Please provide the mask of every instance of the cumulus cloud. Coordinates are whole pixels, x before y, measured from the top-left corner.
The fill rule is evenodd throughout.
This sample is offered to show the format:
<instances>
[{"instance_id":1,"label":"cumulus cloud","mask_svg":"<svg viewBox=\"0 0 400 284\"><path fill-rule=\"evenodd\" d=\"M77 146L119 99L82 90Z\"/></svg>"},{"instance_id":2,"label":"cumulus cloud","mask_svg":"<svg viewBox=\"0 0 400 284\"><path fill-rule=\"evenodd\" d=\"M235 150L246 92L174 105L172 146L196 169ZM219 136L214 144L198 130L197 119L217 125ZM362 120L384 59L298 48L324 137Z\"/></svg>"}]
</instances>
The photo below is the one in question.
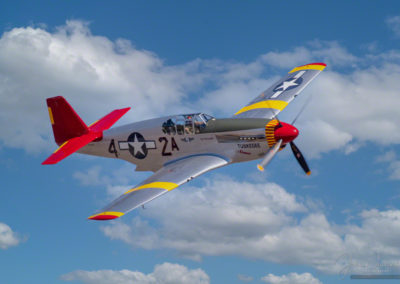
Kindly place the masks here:
<instances>
[{"instance_id":1,"label":"cumulus cloud","mask_svg":"<svg viewBox=\"0 0 400 284\"><path fill-rule=\"evenodd\" d=\"M186 187L184 191L172 192L161 199L149 203L146 209L142 211L146 219L136 218L129 224L117 222L109 226L102 226L102 230L109 238L122 240L136 247L153 248L174 248L184 255L197 259L203 254L217 255L224 254L237 250L244 253L248 250L253 250L257 243L266 233L279 231L280 226L293 222L284 212L305 212L306 208L296 200L295 196L286 192L283 188L273 183L263 184L238 183L227 178L222 178L213 181L208 185L201 189ZM159 229L149 225L147 218L157 220L160 225ZM212 243L222 235L227 235L219 242ZM236 246L239 241L243 246ZM134 234L140 230L141 234Z\"/></svg>"},{"instance_id":2,"label":"cumulus cloud","mask_svg":"<svg viewBox=\"0 0 400 284\"><path fill-rule=\"evenodd\" d=\"M245 282L251 282L253 279L253 277L251 276L240 274L239 273L238 278L239 280Z\"/></svg>"},{"instance_id":3,"label":"cumulus cloud","mask_svg":"<svg viewBox=\"0 0 400 284\"><path fill-rule=\"evenodd\" d=\"M269 274L262 278L262 281L271 284L322 284L322 282L320 281L311 274L309 273L304 273L300 274L296 273L288 273L290 274L278 276L273 274Z\"/></svg>"},{"instance_id":4,"label":"cumulus cloud","mask_svg":"<svg viewBox=\"0 0 400 284\"><path fill-rule=\"evenodd\" d=\"M396 37L400 37L400 16L390 16L392 17L388 17L385 22L389 28L394 34Z\"/></svg>"},{"instance_id":5,"label":"cumulus cloud","mask_svg":"<svg viewBox=\"0 0 400 284\"><path fill-rule=\"evenodd\" d=\"M138 271L124 270L117 271L113 270L105 270L91 271L77 270L61 276L61 279L65 281L79 281L88 284L124 284L128 283L147 284L176 284L183 283L206 284L210 282L209 277L202 269L189 269L183 265L168 263L164 263L160 265L156 265L153 272L146 274Z\"/></svg>"},{"instance_id":6,"label":"cumulus cloud","mask_svg":"<svg viewBox=\"0 0 400 284\"><path fill-rule=\"evenodd\" d=\"M220 177L201 188L187 188L183 191L169 194L149 204L146 210L139 211L140 215L125 223L121 220L100 227L104 234L114 240L120 240L135 248L154 249L168 249L176 252L182 256L197 260L206 255L235 255L279 263L311 266L323 272L336 273L355 271L361 267L376 264L376 253L386 260L394 260L400 256L400 210L379 211L375 209L362 211L353 224L337 224L329 222L324 214L309 207L294 195L289 193L274 183L260 184L253 184L235 181L225 177Z\"/></svg>"},{"instance_id":7,"label":"cumulus cloud","mask_svg":"<svg viewBox=\"0 0 400 284\"><path fill-rule=\"evenodd\" d=\"M148 174L139 172L134 172L134 167L130 164L124 164L118 167L113 167L110 169L97 165L86 169L82 171L77 171L73 174L73 178L78 181L81 185L85 186L105 188L109 201L119 196L130 188L134 185L148 176Z\"/></svg>"},{"instance_id":8,"label":"cumulus cloud","mask_svg":"<svg viewBox=\"0 0 400 284\"><path fill-rule=\"evenodd\" d=\"M94 186L106 184L110 182L108 176L105 176L101 175L101 167L99 166L95 166L88 169L84 172L74 172L73 177L79 181L82 185L87 186Z\"/></svg>"},{"instance_id":9,"label":"cumulus cloud","mask_svg":"<svg viewBox=\"0 0 400 284\"><path fill-rule=\"evenodd\" d=\"M23 148L31 152L37 152L49 146L50 128L44 98L57 95L64 95L83 117L88 124L115 108L133 106L133 111L127 116L134 119L156 116L166 112L182 111L186 107L178 102L191 90L195 88L202 80L200 72L193 73L198 67L195 61L179 66L166 66L158 56L150 52L134 48L129 41L123 40L112 41L104 37L92 35L86 23L78 21L67 21L66 25L58 28L53 34L41 28L15 28L4 33L0 39L0 96L2 103L0 107L0 125L2 129L0 139L6 146ZM25 143L28 136L30 143Z\"/></svg>"},{"instance_id":10,"label":"cumulus cloud","mask_svg":"<svg viewBox=\"0 0 400 284\"><path fill-rule=\"evenodd\" d=\"M344 149L349 143L352 139L352 135L342 130L337 128L333 125L321 120L316 120L312 121L310 120L302 124L301 131L302 139L300 140L302 145L302 149L306 152L308 157L319 157L321 153L325 153L333 150Z\"/></svg>"},{"instance_id":11,"label":"cumulus cloud","mask_svg":"<svg viewBox=\"0 0 400 284\"><path fill-rule=\"evenodd\" d=\"M387 170L389 173L389 179L394 180L400 180L400 160L398 160L396 152L392 150L390 150L381 155L376 158L376 162L380 163L384 163L388 164Z\"/></svg>"},{"instance_id":12,"label":"cumulus cloud","mask_svg":"<svg viewBox=\"0 0 400 284\"><path fill-rule=\"evenodd\" d=\"M348 51L336 41L323 41L315 40L308 43L304 46L296 47L289 51L280 51L268 52L261 56L261 60L272 66L283 68L292 68L297 65L302 65L308 63L319 61L327 63L327 64L336 66L351 65L359 61L359 59Z\"/></svg>"},{"instance_id":13,"label":"cumulus cloud","mask_svg":"<svg viewBox=\"0 0 400 284\"><path fill-rule=\"evenodd\" d=\"M12 230L8 225L4 223L0 223L0 249L6 249L13 246L17 246L21 241L20 237L14 232Z\"/></svg>"}]
</instances>

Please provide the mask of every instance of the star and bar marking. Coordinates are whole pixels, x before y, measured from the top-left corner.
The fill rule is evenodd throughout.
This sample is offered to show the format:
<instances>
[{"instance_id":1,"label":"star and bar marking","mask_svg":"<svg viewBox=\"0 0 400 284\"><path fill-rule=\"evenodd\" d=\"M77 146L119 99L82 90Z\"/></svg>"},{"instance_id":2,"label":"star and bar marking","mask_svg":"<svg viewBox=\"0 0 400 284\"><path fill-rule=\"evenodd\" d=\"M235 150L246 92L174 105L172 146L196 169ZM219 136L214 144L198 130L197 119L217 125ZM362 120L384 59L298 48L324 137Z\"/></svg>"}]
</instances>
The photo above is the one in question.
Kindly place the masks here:
<instances>
[{"instance_id":1,"label":"star and bar marking","mask_svg":"<svg viewBox=\"0 0 400 284\"><path fill-rule=\"evenodd\" d=\"M156 149L156 144L154 140L145 140L145 139L140 133L136 132L134 132L128 137L127 141L118 141L119 146L120 150L129 150L132 155L133 156L138 159L144 159L147 155L149 149Z\"/></svg>"},{"instance_id":2,"label":"star and bar marking","mask_svg":"<svg viewBox=\"0 0 400 284\"><path fill-rule=\"evenodd\" d=\"M271 98L275 98L285 91L288 90L295 88L301 84L303 80L302 80L301 76L307 71L300 71L294 76L277 85L274 89L274 93L271 97Z\"/></svg>"}]
</instances>

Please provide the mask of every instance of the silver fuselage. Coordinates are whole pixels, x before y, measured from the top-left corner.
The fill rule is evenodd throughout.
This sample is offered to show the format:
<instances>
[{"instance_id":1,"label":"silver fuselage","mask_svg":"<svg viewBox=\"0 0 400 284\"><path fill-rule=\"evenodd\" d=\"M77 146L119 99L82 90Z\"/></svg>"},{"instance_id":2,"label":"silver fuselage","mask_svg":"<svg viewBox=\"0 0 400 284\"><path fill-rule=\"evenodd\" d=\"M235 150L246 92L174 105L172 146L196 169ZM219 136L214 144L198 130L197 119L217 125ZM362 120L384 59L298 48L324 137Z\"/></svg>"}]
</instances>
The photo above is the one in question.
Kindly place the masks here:
<instances>
[{"instance_id":1,"label":"silver fuselage","mask_svg":"<svg viewBox=\"0 0 400 284\"><path fill-rule=\"evenodd\" d=\"M193 155L216 155L225 159L230 163L249 161L259 159L265 155L269 148L265 136L265 125L271 120L267 119L214 119L208 122L206 127L199 133L166 133L162 127L162 123L174 116L168 116L133 123L113 128L103 132L103 137L100 141L91 143L79 150L79 153L125 160L136 165L136 171L156 171L168 163L181 158Z\"/></svg>"}]
</instances>

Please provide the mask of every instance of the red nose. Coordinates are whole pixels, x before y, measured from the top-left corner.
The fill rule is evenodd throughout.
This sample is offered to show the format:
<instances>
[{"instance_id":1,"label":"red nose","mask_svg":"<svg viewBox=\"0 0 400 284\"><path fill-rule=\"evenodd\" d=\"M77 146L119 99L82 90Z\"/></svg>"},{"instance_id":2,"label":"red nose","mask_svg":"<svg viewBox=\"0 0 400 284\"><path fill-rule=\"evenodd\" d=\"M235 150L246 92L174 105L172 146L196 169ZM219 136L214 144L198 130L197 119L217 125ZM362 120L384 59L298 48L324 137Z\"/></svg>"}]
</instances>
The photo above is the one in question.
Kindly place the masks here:
<instances>
[{"instance_id":1,"label":"red nose","mask_svg":"<svg viewBox=\"0 0 400 284\"><path fill-rule=\"evenodd\" d=\"M299 133L298 129L291 125L283 122L281 122L281 126L278 124L276 127L274 132L275 140L278 141L281 139L283 140L283 145L292 141L297 137Z\"/></svg>"}]
</instances>

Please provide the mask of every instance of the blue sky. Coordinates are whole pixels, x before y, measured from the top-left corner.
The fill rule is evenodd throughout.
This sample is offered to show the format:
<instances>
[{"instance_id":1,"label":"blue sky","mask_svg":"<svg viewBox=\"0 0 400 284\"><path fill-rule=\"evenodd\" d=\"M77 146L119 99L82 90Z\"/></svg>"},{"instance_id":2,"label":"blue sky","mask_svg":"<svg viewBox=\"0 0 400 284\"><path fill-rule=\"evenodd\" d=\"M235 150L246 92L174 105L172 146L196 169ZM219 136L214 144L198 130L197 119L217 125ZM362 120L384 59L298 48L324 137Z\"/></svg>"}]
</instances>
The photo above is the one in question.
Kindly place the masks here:
<instances>
[{"instance_id":1,"label":"blue sky","mask_svg":"<svg viewBox=\"0 0 400 284\"><path fill-rule=\"evenodd\" d=\"M2 187L0 194L0 283L189 283L327 283L350 282L348 275L366 268L370 274L375 272L379 264L390 268L390 273L398 273L400 256L400 204L399 200L400 158L398 152L400 140L399 90L400 86L400 4L396 1L331 1L283 2L251 1L121 1L110 3L95 1L38 1L4 1L0 12L0 129L0 160ZM131 110L118 124L174 113L205 111L217 117L230 116L293 67L315 61L325 61L329 66L279 117L289 123L310 95L313 99L296 125L300 131L298 142L313 171L312 177L305 177L289 151L282 151L264 173L258 173L255 162L229 166L207 174L151 203L146 210L135 210L118 221L106 223L87 221L87 217L125 190L138 183L151 173L134 173L134 166L121 161L75 155L54 166L40 166L41 162L55 149L45 103L45 97L63 94L88 124L114 109L131 106Z\"/></svg>"}]
</instances>

